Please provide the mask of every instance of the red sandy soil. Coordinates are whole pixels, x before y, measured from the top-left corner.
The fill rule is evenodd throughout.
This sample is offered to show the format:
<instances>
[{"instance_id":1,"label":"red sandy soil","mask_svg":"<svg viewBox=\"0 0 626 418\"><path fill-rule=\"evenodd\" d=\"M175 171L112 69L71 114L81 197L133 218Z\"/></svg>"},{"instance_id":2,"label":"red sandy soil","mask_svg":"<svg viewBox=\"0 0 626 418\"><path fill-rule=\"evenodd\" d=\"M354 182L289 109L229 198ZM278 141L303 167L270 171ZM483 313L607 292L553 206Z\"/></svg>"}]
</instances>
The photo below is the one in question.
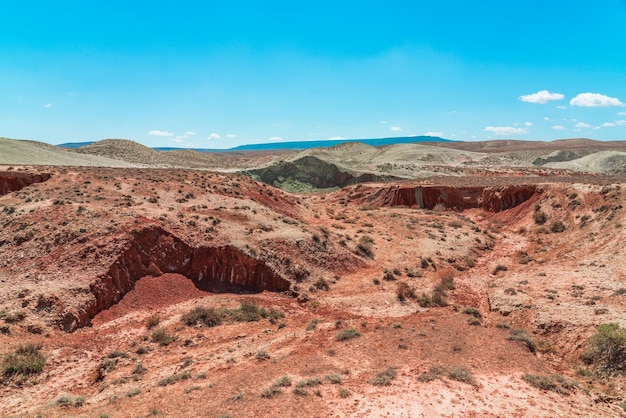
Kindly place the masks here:
<instances>
[{"instance_id":1,"label":"red sandy soil","mask_svg":"<svg viewBox=\"0 0 626 418\"><path fill-rule=\"evenodd\" d=\"M372 197L391 194L400 185L353 186L328 194L291 195L236 175L176 170L38 169L52 174L50 179L0 197L0 308L6 316L23 311L25 319L7 324L11 334L0 334L0 352L9 353L25 342L41 343L47 361L43 373L24 380L4 375L0 389L1 416L219 417L283 416L322 417L571 417L625 416L618 404L624 395L622 376L603 379L576 372L585 368L577 356L598 323L615 322L626 325L624 305L624 217L621 179L548 178L514 181L536 185L537 192L517 206L493 214L478 207L455 212L441 205L434 210L403 206L384 206ZM289 292L217 293L202 291L186 276L161 271L132 277L132 287L109 306L89 317L91 323L67 333L61 329L67 315L85 315L93 298L91 284L110 279L111 265L130 265L120 258L139 230L157 225L192 248L231 245L237 253L252 257L291 282ZM194 307L237 308L242 301L284 313L284 318L246 322L227 320L215 327L185 326L180 317ZM428 295L444 276L452 276L456 288L448 291L448 307L422 307L411 298L401 303L396 294L398 283L405 282L419 296ZM522 378L525 373L562 376L578 384L568 395L534 388ZM492 179L439 179L428 184L502 187L513 182L506 178ZM176 338L168 346L154 342L146 321L159 317L159 327ZM533 354L522 344L508 339L511 329L524 329L540 348ZM465 366L474 378L469 384L448 377L449 370ZM364 235L373 238L373 259L358 251L357 244ZM385 385L374 385L372 378L391 367L397 375ZM469 325L464 308L476 307L482 315L479 325ZM268 389L284 375L292 382L269 397ZM537 205L547 215L546 231L533 221ZM57 400L62 396L83 397L82 405L64 406ZM437 365L445 371L431 382L419 377ZM361 335L338 342L337 334L353 327ZM561 233L550 233L550 224L559 219L568 227ZM152 251L142 246L127 259ZM522 251L530 258L521 263ZM158 195L157 204L147 200ZM225 259L210 262L231 263Z\"/></svg>"}]
</instances>

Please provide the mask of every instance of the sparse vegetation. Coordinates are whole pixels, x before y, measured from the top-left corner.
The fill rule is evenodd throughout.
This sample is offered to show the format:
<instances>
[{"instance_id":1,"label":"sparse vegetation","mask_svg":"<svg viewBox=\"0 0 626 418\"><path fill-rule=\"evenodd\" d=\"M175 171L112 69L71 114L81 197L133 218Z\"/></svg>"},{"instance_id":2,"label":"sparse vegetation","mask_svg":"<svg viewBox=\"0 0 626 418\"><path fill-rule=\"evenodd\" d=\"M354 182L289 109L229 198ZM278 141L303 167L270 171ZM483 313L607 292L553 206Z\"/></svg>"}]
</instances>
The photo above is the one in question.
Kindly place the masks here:
<instances>
[{"instance_id":1,"label":"sparse vegetation","mask_svg":"<svg viewBox=\"0 0 626 418\"><path fill-rule=\"evenodd\" d=\"M358 252L374 260L375 256L373 249L374 239L368 235L362 235L359 239L357 246Z\"/></svg>"},{"instance_id":2,"label":"sparse vegetation","mask_svg":"<svg viewBox=\"0 0 626 418\"><path fill-rule=\"evenodd\" d=\"M312 331L316 329L317 325L320 321L320 319L318 318L313 318L309 323L306 328L306 331Z\"/></svg>"},{"instance_id":3,"label":"sparse vegetation","mask_svg":"<svg viewBox=\"0 0 626 418\"><path fill-rule=\"evenodd\" d=\"M425 372L419 375L417 379L420 382L429 382L442 377L445 372L447 371L445 367L436 365L430 367L429 372Z\"/></svg>"},{"instance_id":4,"label":"sparse vegetation","mask_svg":"<svg viewBox=\"0 0 626 418\"><path fill-rule=\"evenodd\" d=\"M626 328L622 327L617 323L607 323L599 325L596 329L596 333L586 341L584 350L581 355L581 359L586 363L594 366L602 373L607 374L622 373L626 371Z\"/></svg>"},{"instance_id":5,"label":"sparse vegetation","mask_svg":"<svg viewBox=\"0 0 626 418\"><path fill-rule=\"evenodd\" d=\"M222 318L220 314L213 308L206 308L197 306L190 311L182 315L181 320L185 325L190 326L199 325L203 325L207 327L213 327L221 324Z\"/></svg>"},{"instance_id":6,"label":"sparse vegetation","mask_svg":"<svg viewBox=\"0 0 626 418\"><path fill-rule=\"evenodd\" d=\"M175 336L168 333L166 329L162 328L155 328L151 335L151 340L153 343L157 343L162 346L166 346L170 344L176 340Z\"/></svg>"},{"instance_id":7,"label":"sparse vegetation","mask_svg":"<svg viewBox=\"0 0 626 418\"><path fill-rule=\"evenodd\" d=\"M146 322L146 326L148 329L152 329L159 325L160 321L160 317L157 315L153 315L149 317Z\"/></svg>"},{"instance_id":8,"label":"sparse vegetation","mask_svg":"<svg viewBox=\"0 0 626 418\"><path fill-rule=\"evenodd\" d=\"M384 386L389 385L392 380L396 377L397 373L395 369L390 367L385 370L377 374L369 380L369 383L376 386Z\"/></svg>"},{"instance_id":9,"label":"sparse vegetation","mask_svg":"<svg viewBox=\"0 0 626 418\"><path fill-rule=\"evenodd\" d=\"M337 373L332 373L334 374L329 374L325 376L325 379L329 381L330 383L334 384L338 384L342 383L342 379L341 375Z\"/></svg>"},{"instance_id":10,"label":"sparse vegetation","mask_svg":"<svg viewBox=\"0 0 626 418\"><path fill-rule=\"evenodd\" d=\"M361 335L357 329L353 328L346 328L348 329L341 330L336 336L336 340L339 341L343 341L355 338L360 336Z\"/></svg>"},{"instance_id":11,"label":"sparse vegetation","mask_svg":"<svg viewBox=\"0 0 626 418\"><path fill-rule=\"evenodd\" d=\"M69 408L78 408L83 406L85 401L84 397L80 396L76 397L65 395L55 399L54 403L59 406Z\"/></svg>"},{"instance_id":12,"label":"sparse vegetation","mask_svg":"<svg viewBox=\"0 0 626 418\"><path fill-rule=\"evenodd\" d=\"M550 229L552 233L561 233L565 231L566 230L566 226L565 225L562 221L558 220L554 222L551 225Z\"/></svg>"},{"instance_id":13,"label":"sparse vegetation","mask_svg":"<svg viewBox=\"0 0 626 418\"><path fill-rule=\"evenodd\" d=\"M479 319L483 318L482 317L482 315L478 309L473 307L467 307L462 310L463 315L464 314L469 315Z\"/></svg>"},{"instance_id":14,"label":"sparse vegetation","mask_svg":"<svg viewBox=\"0 0 626 418\"><path fill-rule=\"evenodd\" d=\"M15 375L28 376L38 374L42 372L44 368L46 360L44 356L40 352L42 345L29 343L31 344L21 345L15 349L14 353L8 354L4 357L3 366L3 371L5 375Z\"/></svg>"},{"instance_id":15,"label":"sparse vegetation","mask_svg":"<svg viewBox=\"0 0 626 418\"><path fill-rule=\"evenodd\" d=\"M473 376L471 372L468 368L464 366L456 367L451 369L448 373L448 377L453 380L456 380L465 383L469 384L474 385L476 384Z\"/></svg>"},{"instance_id":16,"label":"sparse vegetation","mask_svg":"<svg viewBox=\"0 0 626 418\"><path fill-rule=\"evenodd\" d=\"M546 375L526 374L522 377L527 383L534 387L539 389L552 391L566 395L578 386L577 382L569 380L560 375L554 375L552 376Z\"/></svg>"},{"instance_id":17,"label":"sparse vegetation","mask_svg":"<svg viewBox=\"0 0 626 418\"><path fill-rule=\"evenodd\" d=\"M177 382L182 380L186 380L191 378L191 374L189 372L185 371L180 373L169 376L158 381L158 386L166 386Z\"/></svg>"},{"instance_id":18,"label":"sparse vegetation","mask_svg":"<svg viewBox=\"0 0 626 418\"><path fill-rule=\"evenodd\" d=\"M416 297L415 290L409 285L405 282L400 282L397 284L396 291L397 298L400 302L404 302L408 299L416 299Z\"/></svg>"},{"instance_id":19,"label":"sparse vegetation","mask_svg":"<svg viewBox=\"0 0 626 418\"><path fill-rule=\"evenodd\" d=\"M535 343L531 337L523 330L519 329L512 329L508 338L506 339L513 341L519 342L523 344L533 355L536 351L536 347Z\"/></svg>"},{"instance_id":20,"label":"sparse vegetation","mask_svg":"<svg viewBox=\"0 0 626 418\"><path fill-rule=\"evenodd\" d=\"M287 387L291 386L292 383L290 378L287 376L283 376L275 381L273 385L277 387Z\"/></svg>"},{"instance_id":21,"label":"sparse vegetation","mask_svg":"<svg viewBox=\"0 0 626 418\"><path fill-rule=\"evenodd\" d=\"M192 326L202 325L208 327L212 327L220 325L223 321L248 322L258 321L264 318L269 320L272 324L276 323L278 319L284 318L284 313L274 309L267 309L263 307L259 307L255 302L243 301L238 308L229 309L225 308L218 310L212 307L208 308L198 306L182 315L181 320L185 325Z\"/></svg>"}]
</instances>

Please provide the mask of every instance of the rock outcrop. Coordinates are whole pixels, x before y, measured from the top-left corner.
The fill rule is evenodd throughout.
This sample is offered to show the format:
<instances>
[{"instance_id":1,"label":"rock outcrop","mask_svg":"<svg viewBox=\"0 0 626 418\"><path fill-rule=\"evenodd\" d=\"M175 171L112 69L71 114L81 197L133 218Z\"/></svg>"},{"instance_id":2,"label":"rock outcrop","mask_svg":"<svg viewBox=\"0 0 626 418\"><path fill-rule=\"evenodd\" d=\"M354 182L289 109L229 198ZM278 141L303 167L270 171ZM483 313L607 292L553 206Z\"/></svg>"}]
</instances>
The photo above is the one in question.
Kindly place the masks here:
<instances>
[{"instance_id":1,"label":"rock outcrop","mask_svg":"<svg viewBox=\"0 0 626 418\"><path fill-rule=\"evenodd\" d=\"M515 186L489 187L476 186L472 187L432 186L419 186L415 187L401 186L393 186L381 189L371 197L370 202L382 206L414 206L427 209L433 209L439 206L459 211L472 208L479 208L491 212L498 212L512 208L522 203L538 192L537 187L532 185L517 185Z\"/></svg>"},{"instance_id":2,"label":"rock outcrop","mask_svg":"<svg viewBox=\"0 0 626 418\"><path fill-rule=\"evenodd\" d=\"M16 191L18 191L34 183L38 183L46 181L52 176L47 173L36 174L34 173L25 173L5 171L0 173L0 196Z\"/></svg>"},{"instance_id":3,"label":"rock outcrop","mask_svg":"<svg viewBox=\"0 0 626 418\"><path fill-rule=\"evenodd\" d=\"M79 327L87 325L96 314L120 301L124 295L132 289L136 281L147 275L159 276L165 273L176 273L186 276L201 290L217 292L257 293L264 290L273 291L287 291L290 286L290 281L284 278L267 265L263 261L248 255L236 247L230 246L194 248L179 238L157 225L152 225L144 229L133 232L124 250L106 272L93 280L90 286L92 297L83 309L68 311L64 313L61 325L66 331L72 331Z\"/></svg>"}]
</instances>

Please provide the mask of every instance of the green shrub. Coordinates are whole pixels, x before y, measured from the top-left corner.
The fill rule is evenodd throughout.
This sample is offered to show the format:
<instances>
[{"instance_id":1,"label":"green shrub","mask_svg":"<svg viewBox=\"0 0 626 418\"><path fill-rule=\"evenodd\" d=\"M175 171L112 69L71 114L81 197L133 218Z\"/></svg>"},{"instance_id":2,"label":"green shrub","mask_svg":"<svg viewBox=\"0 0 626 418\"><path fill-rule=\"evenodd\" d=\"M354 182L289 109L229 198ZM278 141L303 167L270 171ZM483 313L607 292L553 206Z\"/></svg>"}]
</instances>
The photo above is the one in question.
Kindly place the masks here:
<instances>
[{"instance_id":1,"label":"green shrub","mask_svg":"<svg viewBox=\"0 0 626 418\"><path fill-rule=\"evenodd\" d=\"M603 372L609 374L626 371L626 328L621 327L618 323L607 323L599 325L596 329L596 333L586 341L584 349L581 354L581 358L585 363L594 365Z\"/></svg>"},{"instance_id":2,"label":"green shrub","mask_svg":"<svg viewBox=\"0 0 626 418\"><path fill-rule=\"evenodd\" d=\"M186 326L203 325L209 327L213 327L221 324L222 318L220 314L213 308L195 307L190 311L182 315L181 320Z\"/></svg>"},{"instance_id":3,"label":"green shrub","mask_svg":"<svg viewBox=\"0 0 626 418\"><path fill-rule=\"evenodd\" d=\"M5 356L3 363L3 370L5 375L18 375L27 376L41 373L45 365L46 359L40 352L42 345L29 343L25 345L20 345L14 352Z\"/></svg>"},{"instance_id":4,"label":"green shrub","mask_svg":"<svg viewBox=\"0 0 626 418\"><path fill-rule=\"evenodd\" d=\"M295 384L297 388L302 388L318 386L322 384L322 380L318 377L313 377L315 378L311 378L304 380L299 381Z\"/></svg>"},{"instance_id":5,"label":"green shrub","mask_svg":"<svg viewBox=\"0 0 626 418\"><path fill-rule=\"evenodd\" d=\"M577 382L569 380L560 375L556 375L552 376L546 375L524 374L523 379L532 386L539 389L552 391L566 395L578 386Z\"/></svg>"},{"instance_id":6,"label":"green shrub","mask_svg":"<svg viewBox=\"0 0 626 418\"><path fill-rule=\"evenodd\" d=\"M360 237L357 247L358 252L374 260L375 256L373 251L373 247L374 239L368 235L364 235Z\"/></svg>"},{"instance_id":7,"label":"green shrub","mask_svg":"<svg viewBox=\"0 0 626 418\"><path fill-rule=\"evenodd\" d=\"M325 376L325 379L329 381L330 383L335 384L339 384L342 382L342 378L340 374L335 373L333 374L329 374Z\"/></svg>"},{"instance_id":8,"label":"green shrub","mask_svg":"<svg viewBox=\"0 0 626 418\"><path fill-rule=\"evenodd\" d=\"M320 321L318 318L313 318L309 323L306 328L306 331L311 331L315 330L317 325Z\"/></svg>"},{"instance_id":9,"label":"green shrub","mask_svg":"<svg viewBox=\"0 0 626 418\"><path fill-rule=\"evenodd\" d=\"M479 319L483 318L481 313L477 308L473 307L467 307L462 310L463 315L464 314L469 315Z\"/></svg>"},{"instance_id":10,"label":"green shrub","mask_svg":"<svg viewBox=\"0 0 626 418\"><path fill-rule=\"evenodd\" d=\"M166 329L160 328L155 328L151 335L151 339L153 343L157 343L162 346L166 346L174 342L176 338L168 333Z\"/></svg>"},{"instance_id":11,"label":"green shrub","mask_svg":"<svg viewBox=\"0 0 626 418\"><path fill-rule=\"evenodd\" d=\"M432 365L434 366L431 366L428 372L425 372L418 376L417 380L421 382L429 382L439 378L446 372L446 368L442 366Z\"/></svg>"},{"instance_id":12,"label":"green shrub","mask_svg":"<svg viewBox=\"0 0 626 418\"><path fill-rule=\"evenodd\" d=\"M385 370L377 374L372 378L369 381L370 384L378 386L385 386L389 385L391 381L395 378L397 374L394 368L390 367Z\"/></svg>"},{"instance_id":13,"label":"green shrub","mask_svg":"<svg viewBox=\"0 0 626 418\"><path fill-rule=\"evenodd\" d=\"M456 367L451 369L448 373L448 378L473 385L475 385L474 377L469 369L464 366Z\"/></svg>"},{"instance_id":14,"label":"green shrub","mask_svg":"<svg viewBox=\"0 0 626 418\"><path fill-rule=\"evenodd\" d=\"M533 217L534 221L537 225L544 225L547 220L547 216L544 212L540 210L536 210L534 213Z\"/></svg>"},{"instance_id":15,"label":"green shrub","mask_svg":"<svg viewBox=\"0 0 626 418\"><path fill-rule=\"evenodd\" d=\"M191 378L191 374L187 371L183 372L169 376L158 381L158 386L166 386L177 382L182 380L186 380L190 378Z\"/></svg>"},{"instance_id":16,"label":"green shrub","mask_svg":"<svg viewBox=\"0 0 626 418\"><path fill-rule=\"evenodd\" d=\"M400 302L404 302L408 299L416 299L416 297L414 289L405 282L399 282L397 285L396 289L396 293L397 297Z\"/></svg>"},{"instance_id":17,"label":"green shrub","mask_svg":"<svg viewBox=\"0 0 626 418\"><path fill-rule=\"evenodd\" d=\"M560 233L564 232L566 228L565 224L561 221L557 221L553 222L550 228L551 232L554 233Z\"/></svg>"},{"instance_id":18,"label":"green shrub","mask_svg":"<svg viewBox=\"0 0 626 418\"><path fill-rule=\"evenodd\" d=\"M276 395L281 393L280 389L274 386L271 386L263 391L261 394L261 397L264 398L270 399L274 397Z\"/></svg>"},{"instance_id":19,"label":"green shrub","mask_svg":"<svg viewBox=\"0 0 626 418\"><path fill-rule=\"evenodd\" d=\"M153 315L149 317L146 322L146 327L149 329L155 328L160 322L160 317L157 315Z\"/></svg>"},{"instance_id":20,"label":"green shrub","mask_svg":"<svg viewBox=\"0 0 626 418\"><path fill-rule=\"evenodd\" d=\"M534 354L536 351L536 346L534 342L530 336L523 330L519 329L512 329L508 338L506 339L513 341L519 342L526 346L529 351Z\"/></svg>"},{"instance_id":21,"label":"green shrub","mask_svg":"<svg viewBox=\"0 0 626 418\"><path fill-rule=\"evenodd\" d=\"M273 385L273 386L280 387L287 387L291 386L291 379L287 376L283 376L275 381Z\"/></svg>"},{"instance_id":22,"label":"green shrub","mask_svg":"<svg viewBox=\"0 0 626 418\"><path fill-rule=\"evenodd\" d=\"M65 395L58 398L54 401L54 403L60 406L65 407L71 407L78 408L83 406L85 401L84 397L78 396L80 397L74 397Z\"/></svg>"},{"instance_id":23,"label":"green shrub","mask_svg":"<svg viewBox=\"0 0 626 418\"><path fill-rule=\"evenodd\" d=\"M482 324L481 320L475 317L471 317L467 319L467 323L468 325L477 326L482 325Z\"/></svg>"},{"instance_id":24,"label":"green shrub","mask_svg":"<svg viewBox=\"0 0 626 418\"><path fill-rule=\"evenodd\" d=\"M336 340L339 341L343 341L354 338L359 337L360 335L359 331L354 328L346 328L348 329L341 330L336 336Z\"/></svg>"}]
</instances>

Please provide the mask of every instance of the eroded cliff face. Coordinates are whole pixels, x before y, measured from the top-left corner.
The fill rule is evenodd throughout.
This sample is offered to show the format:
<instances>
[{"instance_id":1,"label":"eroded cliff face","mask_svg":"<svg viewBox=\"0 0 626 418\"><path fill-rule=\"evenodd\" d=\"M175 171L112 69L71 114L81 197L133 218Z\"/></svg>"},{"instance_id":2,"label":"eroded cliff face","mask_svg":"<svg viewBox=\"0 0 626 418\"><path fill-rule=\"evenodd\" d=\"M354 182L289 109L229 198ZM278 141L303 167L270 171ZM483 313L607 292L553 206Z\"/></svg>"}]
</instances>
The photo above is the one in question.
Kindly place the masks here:
<instances>
[{"instance_id":1,"label":"eroded cliff face","mask_svg":"<svg viewBox=\"0 0 626 418\"><path fill-rule=\"evenodd\" d=\"M262 261L246 254L236 247L230 246L194 248L179 238L157 225L152 225L144 229L133 232L124 250L104 274L95 278L90 285L92 297L84 308L77 311L65 311L60 325L67 331L72 331L79 327L87 325L96 314L120 301L125 294L131 290L138 279L148 275L159 276L165 273L176 273L186 276L201 290L217 292L257 293L264 290L273 291L287 291L290 286L289 280L285 279Z\"/></svg>"},{"instance_id":2,"label":"eroded cliff face","mask_svg":"<svg viewBox=\"0 0 626 418\"><path fill-rule=\"evenodd\" d=\"M478 208L495 213L512 208L526 201L539 191L535 185L515 185L517 186L485 187L478 186L472 187L428 186L409 187L405 186L394 186L387 188L383 188L372 196L371 202L384 206L415 206L427 209L432 209L438 206L449 208L459 211L472 208Z\"/></svg>"},{"instance_id":3,"label":"eroded cliff face","mask_svg":"<svg viewBox=\"0 0 626 418\"><path fill-rule=\"evenodd\" d=\"M18 191L34 183L38 183L46 181L52 176L47 173L36 174L34 173L11 172L5 171L0 173L0 196L16 191Z\"/></svg>"}]
</instances>

